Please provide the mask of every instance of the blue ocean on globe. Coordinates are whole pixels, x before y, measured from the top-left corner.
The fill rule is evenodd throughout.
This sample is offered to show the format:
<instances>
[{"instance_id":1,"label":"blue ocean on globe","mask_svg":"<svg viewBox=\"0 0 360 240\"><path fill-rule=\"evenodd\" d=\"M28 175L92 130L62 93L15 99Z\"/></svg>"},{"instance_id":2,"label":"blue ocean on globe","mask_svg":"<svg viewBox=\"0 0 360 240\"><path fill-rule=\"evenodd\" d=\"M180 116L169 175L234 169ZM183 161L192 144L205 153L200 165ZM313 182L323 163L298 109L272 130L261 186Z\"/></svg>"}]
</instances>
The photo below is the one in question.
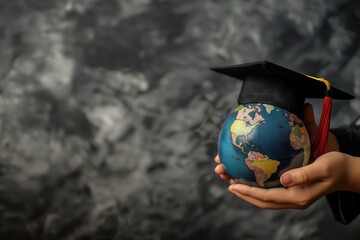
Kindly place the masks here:
<instances>
[{"instance_id":1,"label":"blue ocean on globe","mask_svg":"<svg viewBox=\"0 0 360 240\"><path fill-rule=\"evenodd\" d=\"M279 179L282 173L288 170L306 165L310 156L310 140L306 129L300 118L296 115L278 107L266 104L256 103L249 103L239 106L233 111L224 122L219 135L218 146L219 156L227 174L235 181L253 186L269 188L281 186Z\"/></svg>"}]
</instances>

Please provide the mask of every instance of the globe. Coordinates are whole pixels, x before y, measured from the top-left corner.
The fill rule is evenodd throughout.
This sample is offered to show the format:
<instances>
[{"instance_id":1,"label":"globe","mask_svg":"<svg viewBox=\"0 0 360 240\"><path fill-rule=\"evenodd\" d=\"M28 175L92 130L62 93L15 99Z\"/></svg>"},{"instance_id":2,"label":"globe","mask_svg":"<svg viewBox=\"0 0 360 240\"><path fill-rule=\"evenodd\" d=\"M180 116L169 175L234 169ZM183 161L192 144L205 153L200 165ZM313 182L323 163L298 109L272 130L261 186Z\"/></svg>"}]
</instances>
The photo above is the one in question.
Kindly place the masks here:
<instances>
[{"instance_id":1,"label":"globe","mask_svg":"<svg viewBox=\"0 0 360 240\"><path fill-rule=\"evenodd\" d=\"M218 149L220 158L227 174L237 182L246 184L252 186L267 188L277 187L281 186L280 177L285 171L306 165L310 157L310 142L308 134L304 124L300 118L295 114L281 108L272 105L257 103L250 103L239 105L227 118L224 122L219 135Z\"/></svg>"}]
</instances>

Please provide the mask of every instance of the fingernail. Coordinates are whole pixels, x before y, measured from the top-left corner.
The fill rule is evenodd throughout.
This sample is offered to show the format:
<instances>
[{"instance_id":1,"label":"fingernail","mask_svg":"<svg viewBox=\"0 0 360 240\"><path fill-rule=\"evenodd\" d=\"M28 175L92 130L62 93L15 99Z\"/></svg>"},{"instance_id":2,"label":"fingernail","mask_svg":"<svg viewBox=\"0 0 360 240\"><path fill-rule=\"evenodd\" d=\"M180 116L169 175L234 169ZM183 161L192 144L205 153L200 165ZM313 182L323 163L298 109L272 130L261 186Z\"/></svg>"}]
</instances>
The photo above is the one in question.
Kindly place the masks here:
<instances>
[{"instance_id":1,"label":"fingernail","mask_svg":"<svg viewBox=\"0 0 360 240\"><path fill-rule=\"evenodd\" d=\"M233 184L232 186L231 184L228 188L229 191L232 191L234 188Z\"/></svg>"},{"instance_id":2,"label":"fingernail","mask_svg":"<svg viewBox=\"0 0 360 240\"><path fill-rule=\"evenodd\" d=\"M292 176L291 174L283 174L281 177L281 183L286 186L286 185L290 185L293 181Z\"/></svg>"}]
</instances>

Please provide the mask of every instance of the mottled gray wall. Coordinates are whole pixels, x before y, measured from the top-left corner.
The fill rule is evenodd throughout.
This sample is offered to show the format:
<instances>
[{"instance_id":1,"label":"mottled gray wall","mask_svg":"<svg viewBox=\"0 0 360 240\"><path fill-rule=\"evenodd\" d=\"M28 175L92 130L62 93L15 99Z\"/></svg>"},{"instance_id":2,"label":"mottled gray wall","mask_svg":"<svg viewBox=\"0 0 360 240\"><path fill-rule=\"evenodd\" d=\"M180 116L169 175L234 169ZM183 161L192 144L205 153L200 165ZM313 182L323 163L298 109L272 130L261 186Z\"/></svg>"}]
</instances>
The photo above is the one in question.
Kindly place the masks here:
<instances>
[{"instance_id":1,"label":"mottled gray wall","mask_svg":"<svg viewBox=\"0 0 360 240\"><path fill-rule=\"evenodd\" d=\"M231 64L267 59L299 71L328 78L338 87L360 95L360 40L360 2L355 0L315 0L311 1L285 0L248 1L172 0L0 0L0 7L0 199L0 239L217 239L360 239L360 218L347 227L335 222L326 201L322 199L305 211L285 210L280 211L260 210L236 198L227 191L227 185L213 173L217 136L221 122L235 106L241 82L211 73L208 66ZM349 123L360 113L360 101L334 103L333 126ZM320 110L320 101L313 101L316 110Z\"/></svg>"}]
</instances>

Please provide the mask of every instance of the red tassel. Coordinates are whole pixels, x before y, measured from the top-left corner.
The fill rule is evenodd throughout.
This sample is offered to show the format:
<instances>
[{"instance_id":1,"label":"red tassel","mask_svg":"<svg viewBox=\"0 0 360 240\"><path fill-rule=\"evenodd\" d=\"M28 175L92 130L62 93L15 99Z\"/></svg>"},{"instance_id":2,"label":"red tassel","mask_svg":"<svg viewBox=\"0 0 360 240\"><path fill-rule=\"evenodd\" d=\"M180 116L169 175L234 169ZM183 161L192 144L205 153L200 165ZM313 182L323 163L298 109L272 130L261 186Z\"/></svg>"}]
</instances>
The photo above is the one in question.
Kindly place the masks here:
<instances>
[{"instance_id":1,"label":"red tassel","mask_svg":"<svg viewBox=\"0 0 360 240\"><path fill-rule=\"evenodd\" d=\"M317 134L311 146L311 157L309 163L311 163L317 159L320 156L328 152L328 139L330 122L331 118L332 98L330 92L331 91L327 91L327 96L325 96L322 108L322 111L318 130Z\"/></svg>"}]
</instances>

